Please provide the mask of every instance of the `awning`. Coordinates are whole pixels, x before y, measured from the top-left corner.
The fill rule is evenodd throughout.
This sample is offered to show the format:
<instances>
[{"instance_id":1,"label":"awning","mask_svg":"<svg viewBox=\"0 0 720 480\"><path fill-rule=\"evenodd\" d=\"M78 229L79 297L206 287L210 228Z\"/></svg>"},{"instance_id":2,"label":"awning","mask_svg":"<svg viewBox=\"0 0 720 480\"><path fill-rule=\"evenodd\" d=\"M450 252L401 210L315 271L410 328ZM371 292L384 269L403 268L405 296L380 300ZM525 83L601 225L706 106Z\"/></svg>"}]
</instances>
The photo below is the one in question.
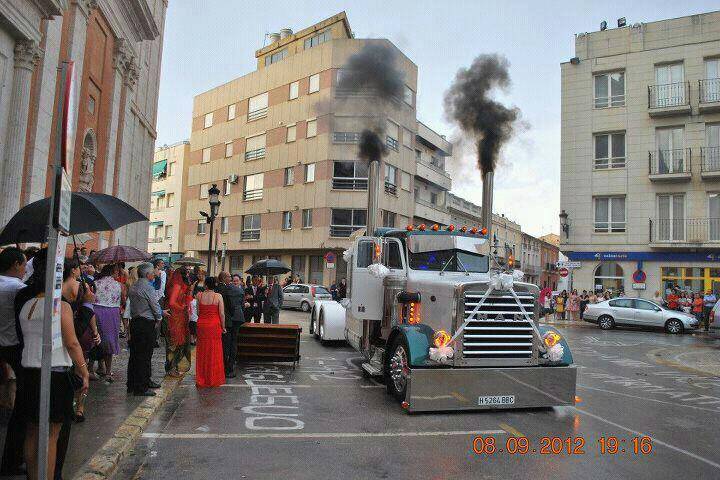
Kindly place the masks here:
<instances>
[{"instance_id":1,"label":"awning","mask_svg":"<svg viewBox=\"0 0 720 480\"><path fill-rule=\"evenodd\" d=\"M166 159L155 163L154 162L152 171L153 177L157 178L158 177L165 174L166 172L167 165L167 161Z\"/></svg>"},{"instance_id":2,"label":"awning","mask_svg":"<svg viewBox=\"0 0 720 480\"><path fill-rule=\"evenodd\" d=\"M162 221L153 221L148 225L153 226L162 226L164 222Z\"/></svg>"},{"instance_id":3,"label":"awning","mask_svg":"<svg viewBox=\"0 0 720 480\"><path fill-rule=\"evenodd\" d=\"M160 197L165 196L166 193L165 190L158 190L160 191L156 191L152 192L152 196L156 196Z\"/></svg>"}]
</instances>

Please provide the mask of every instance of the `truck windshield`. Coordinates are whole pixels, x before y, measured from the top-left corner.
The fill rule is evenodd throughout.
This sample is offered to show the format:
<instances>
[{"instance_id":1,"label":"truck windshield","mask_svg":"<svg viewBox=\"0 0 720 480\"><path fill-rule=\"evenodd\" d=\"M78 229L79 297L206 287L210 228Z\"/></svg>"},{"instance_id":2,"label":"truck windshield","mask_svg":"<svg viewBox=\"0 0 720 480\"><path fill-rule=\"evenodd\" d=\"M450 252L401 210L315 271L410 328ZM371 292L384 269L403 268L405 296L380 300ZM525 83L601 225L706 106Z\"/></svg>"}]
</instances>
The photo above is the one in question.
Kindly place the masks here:
<instances>
[{"instance_id":1,"label":"truck windshield","mask_svg":"<svg viewBox=\"0 0 720 480\"><path fill-rule=\"evenodd\" d=\"M445 250L416 253L410 253L410 268L416 270L439 271L443 270L447 272L461 272L486 273L489 269L489 262L487 256L454 249L455 250Z\"/></svg>"}]
</instances>

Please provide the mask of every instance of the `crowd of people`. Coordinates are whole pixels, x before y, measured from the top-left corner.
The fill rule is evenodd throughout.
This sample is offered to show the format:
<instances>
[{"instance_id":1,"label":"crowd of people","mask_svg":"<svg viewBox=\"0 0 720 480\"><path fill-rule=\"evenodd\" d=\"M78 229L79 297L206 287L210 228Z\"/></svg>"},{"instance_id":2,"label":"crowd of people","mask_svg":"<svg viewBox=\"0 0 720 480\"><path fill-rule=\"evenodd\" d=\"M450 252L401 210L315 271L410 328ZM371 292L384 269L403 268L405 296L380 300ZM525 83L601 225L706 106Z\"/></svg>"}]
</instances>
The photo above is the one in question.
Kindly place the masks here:
<instances>
[{"instance_id":1,"label":"crowd of people","mask_svg":"<svg viewBox=\"0 0 720 480\"><path fill-rule=\"evenodd\" d=\"M129 354L126 376L127 394L141 397L154 396L161 385L152 378L152 356L162 337L165 349L165 374L178 377L190 370L193 346L195 350L196 384L198 388L217 387L234 377L240 328L244 322L279 323L279 313L283 303L283 293L278 277L269 276L267 286L261 276L243 276L222 272L215 277L207 276L203 268L172 267L160 259L127 267L123 262L100 265L93 262L93 253L82 248L65 260L62 288L61 321L62 347L53 350L51 366L50 439L48 472L51 478L60 479L72 424L85 421L85 401L93 381L114 384L117 376L113 360L122 350L123 338L127 343ZM40 375L47 250L34 248L23 250L11 247L0 250L0 374L5 385L14 376L16 387L13 409L8 425L0 475L26 474L33 479L37 468L37 443L40 400Z\"/></svg>"}]
</instances>

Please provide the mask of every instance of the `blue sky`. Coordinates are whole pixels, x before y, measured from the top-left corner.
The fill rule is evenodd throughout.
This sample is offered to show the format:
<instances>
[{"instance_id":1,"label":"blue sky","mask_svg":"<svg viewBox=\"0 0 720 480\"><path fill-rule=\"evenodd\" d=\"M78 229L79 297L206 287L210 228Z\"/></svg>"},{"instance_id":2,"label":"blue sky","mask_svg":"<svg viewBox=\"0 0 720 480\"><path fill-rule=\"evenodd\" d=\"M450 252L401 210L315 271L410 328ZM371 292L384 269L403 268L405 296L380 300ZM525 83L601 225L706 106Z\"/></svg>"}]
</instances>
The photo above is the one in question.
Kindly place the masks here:
<instances>
[{"instance_id":1,"label":"blue sky","mask_svg":"<svg viewBox=\"0 0 720 480\"><path fill-rule=\"evenodd\" d=\"M442 104L443 95L458 68L469 65L475 56L482 53L501 53L511 62L512 90L497 97L522 110L523 127L504 150L501 165L496 173L495 210L520 223L525 231L537 235L558 230L560 153L560 63L572 57L575 33L598 30L603 19L611 28L619 17L626 17L629 24L659 20L720 9L718 1L700 0L691 2L665 1L473 1L385 0L325 1L170 0L166 19L158 118L158 146L189 138L193 96L256 69L254 51L262 46L264 34L287 26L297 31L345 9L356 38L389 38L419 67L417 111L419 119L439 132L450 134L452 127L444 119ZM453 191L480 204L480 175L463 167L463 159L455 159ZM460 171L470 173L463 182L457 181Z\"/></svg>"}]
</instances>

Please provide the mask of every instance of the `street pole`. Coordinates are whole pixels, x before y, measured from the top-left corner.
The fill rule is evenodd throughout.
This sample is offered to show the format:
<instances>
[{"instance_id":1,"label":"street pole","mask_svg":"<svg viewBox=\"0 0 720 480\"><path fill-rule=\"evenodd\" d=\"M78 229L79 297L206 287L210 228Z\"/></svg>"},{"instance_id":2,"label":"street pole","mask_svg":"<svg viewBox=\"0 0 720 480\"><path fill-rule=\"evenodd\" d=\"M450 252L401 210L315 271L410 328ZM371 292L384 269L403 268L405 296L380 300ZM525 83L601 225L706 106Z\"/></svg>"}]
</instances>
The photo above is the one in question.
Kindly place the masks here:
<instances>
[{"instance_id":1,"label":"street pole","mask_svg":"<svg viewBox=\"0 0 720 480\"><path fill-rule=\"evenodd\" d=\"M208 265L207 267L208 271L207 275L212 277L212 267L213 255L212 248L213 242L214 224L215 216L211 214L209 217L210 232L209 236L208 253Z\"/></svg>"}]
</instances>

